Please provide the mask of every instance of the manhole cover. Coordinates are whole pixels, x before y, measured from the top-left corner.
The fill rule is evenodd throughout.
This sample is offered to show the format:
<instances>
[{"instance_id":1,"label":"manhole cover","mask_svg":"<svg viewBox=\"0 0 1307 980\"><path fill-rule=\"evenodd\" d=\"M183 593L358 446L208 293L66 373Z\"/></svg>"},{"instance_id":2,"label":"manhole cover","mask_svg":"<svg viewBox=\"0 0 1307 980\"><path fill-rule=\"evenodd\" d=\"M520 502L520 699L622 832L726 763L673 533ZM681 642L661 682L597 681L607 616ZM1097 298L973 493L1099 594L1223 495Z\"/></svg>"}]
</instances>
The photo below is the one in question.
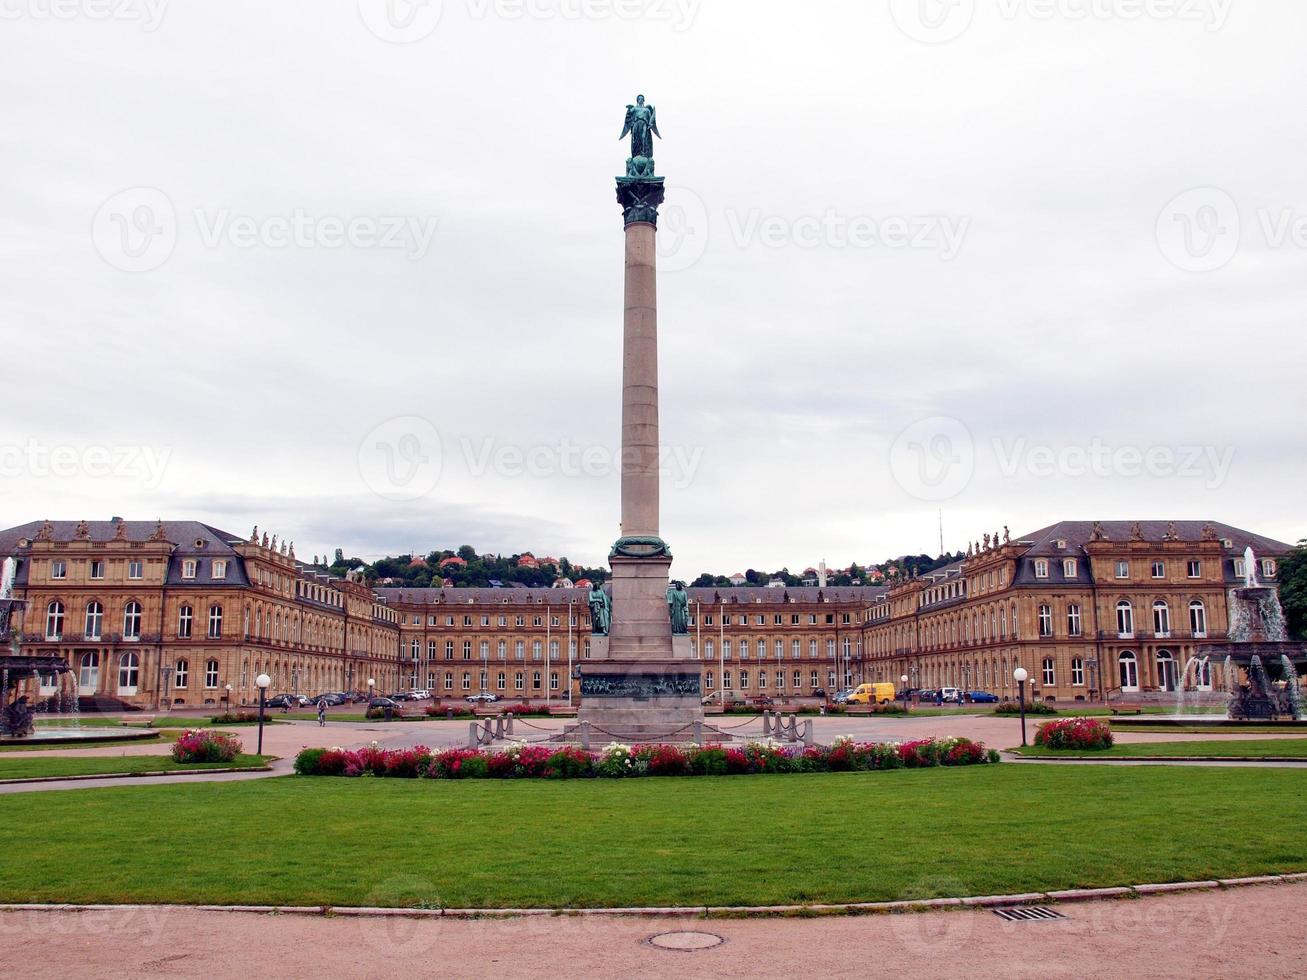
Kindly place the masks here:
<instances>
[{"instance_id":1,"label":"manhole cover","mask_svg":"<svg viewBox=\"0 0 1307 980\"><path fill-rule=\"evenodd\" d=\"M713 948L724 943L725 939L718 935L702 932L690 931L672 932L655 935L646 940L647 944L661 949L692 952Z\"/></svg>"}]
</instances>

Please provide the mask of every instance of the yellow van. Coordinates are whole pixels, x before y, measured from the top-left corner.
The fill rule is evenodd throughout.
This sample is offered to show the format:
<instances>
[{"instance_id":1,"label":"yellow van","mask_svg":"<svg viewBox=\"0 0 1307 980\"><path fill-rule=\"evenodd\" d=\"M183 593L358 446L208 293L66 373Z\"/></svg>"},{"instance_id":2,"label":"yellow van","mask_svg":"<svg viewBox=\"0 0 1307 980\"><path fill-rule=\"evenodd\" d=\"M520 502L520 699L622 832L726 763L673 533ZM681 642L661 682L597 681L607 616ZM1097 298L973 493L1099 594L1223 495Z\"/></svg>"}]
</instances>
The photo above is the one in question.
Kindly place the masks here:
<instances>
[{"instance_id":1,"label":"yellow van","mask_svg":"<svg viewBox=\"0 0 1307 980\"><path fill-rule=\"evenodd\" d=\"M896 694L895 686L891 683L867 683L859 686L847 699L847 704L886 704L891 703L895 700Z\"/></svg>"}]
</instances>

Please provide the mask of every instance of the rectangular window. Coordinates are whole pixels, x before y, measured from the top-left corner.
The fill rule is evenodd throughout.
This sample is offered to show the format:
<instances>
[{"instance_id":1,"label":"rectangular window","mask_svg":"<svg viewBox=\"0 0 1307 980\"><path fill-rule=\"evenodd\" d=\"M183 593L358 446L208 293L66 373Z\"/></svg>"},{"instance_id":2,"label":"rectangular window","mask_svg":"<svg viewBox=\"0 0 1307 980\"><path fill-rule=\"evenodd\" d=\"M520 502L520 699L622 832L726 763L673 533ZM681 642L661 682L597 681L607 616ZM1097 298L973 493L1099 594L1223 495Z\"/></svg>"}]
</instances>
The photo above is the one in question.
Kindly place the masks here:
<instances>
[{"instance_id":1,"label":"rectangular window","mask_svg":"<svg viewBox=\"0 0 1307 980\"><path fill-rule=\"evenodd\" d=\"M1189 578L1196 579L1201 577L1201 560L1189 560L1187 568L1187 574Z\"/></svg>"},{"instance_id":2,"label":"rectangular window","mask_svg":"<svg viewBox=\"0 0 1307 980\"><path fill-rule=\"evenodd\" d=\"M1054 660L1050 658L1046 658L1043 662L1043 683L1045 687L1051 687L1055 686L1055 669Z\"/></svg>"},{"instance_id":3,"label":"rectangular window","mask_svg":"<svg viewBox=\"0 0 1307 980\"><path fill-rule=\"evenodd\" d=\"M1117 579L1128 579L1130 576L1130 569L1128 560L1119 560L1116 564L1116 570L1115 575Z\"/></svg>"},{"instance_id":4,"label":"rectangular window","mask_svg":"<svg viewBox=\"0 0 1307 980\"><path fill-rule=\"evenodd\" d=\"M1077 566L1076 559L1073 558L1063 559L1063 574L1065 578L1075 578L1077 574Z\"/></svg>"},{"instance_id":5,"label":"rectangular window","mask_svg":"<svg viewBox=\"0 0 1307 980\"><path fill-rule=\"evenodd\" d=\"M1084 661L1080 658L1073 658L1071 662L1071 667L1072 685L1078 687L1084 687Z\"/></svg>"},{"instance_id":6,"label":"rectangular window","mask_svg":"<svg viewBox=\"0 0 1307 980\"><path fill-rule=\"evenodd\" d=\"M143 565L141 561L137 560L132 560L128 562L128 578L138 580L143 578Z\"/></svg>"},{"instance_id":7,"label":"rectangular window","mask_svg":"<svg viewBox=\"0 0 1307 980\"><path fill-rule=\"evenodd\" d=\"M197 561L194 559L184 559L182 565L182 579L192 579L196 578L197 568Z\"/></svg>"},{"instance_id":8,"label":"rectangular window","mask_svg":"<svg viewBox=\"0 0 1307 980\"><path fill-rule=\"evenodd\" d=\"M218 687L219 675L219 666L216 660L207 661L205 677L205 687L208 689L214 689Z\"/></svg>"},{"instance_id":9,"label":"rectangular window","mask_svg":"<svg viewBox=\"0 0 1307 980\"><path fill-rule=\"evenodd\" d=\"M1082 619L1080 605L1073 604L1068 607L1068 635L1073 636L1082 636Z\"/></svg>"},{"instance_id":10,"label":"rectangular window","mask_svg":"<svg viewBox=\"0 0 1307 980\"><path fill-rule=\"evenodd\" d=\"M1151 574L1153 579L1161 579L1165 578L1165 566L1163 562L1159 561L1153 561L1151 568Z\"/></svg>"},{"instance_id":11,"label":"rectangular window","mask_svg":"<svg viewBox=\"0 0 1307 980\"><path fill-rule=\"evenodd\" d=\"M190 606L184 605L179 609L178 632L178 637L184 639L192 637L193 621L193 613Z\"/></svg>"},{"instance_id":12,"label":"rectangular window","mask_svg":"<svg viewBox=\"0 0 1307 980\"><path fill-rule=\"evenodd\" d=\"M66 579L66 563L61 560L52 560L50 563L50 575L51 579Z\"/></svg>"},{"instance_id":13,"label":"rectangular window","mask_svg":"<svg viewBox=\"0 0 1307 980\"><path fill-rule=\"evenodd\" d=\"M225 579L227 571L227 562L224 560L215 560L212 564L212 579Z\"/></svg>"},{"instance_id":14,"label":"rectangular window","mask_svg":"<svg viewBox=\"0 0 1307 980\"><path fill-rule=\"evenodd\" d=\"M104 579L104 560L91 560L89 563L89 577L94 580Z\"/></svg>"}]
</instances>

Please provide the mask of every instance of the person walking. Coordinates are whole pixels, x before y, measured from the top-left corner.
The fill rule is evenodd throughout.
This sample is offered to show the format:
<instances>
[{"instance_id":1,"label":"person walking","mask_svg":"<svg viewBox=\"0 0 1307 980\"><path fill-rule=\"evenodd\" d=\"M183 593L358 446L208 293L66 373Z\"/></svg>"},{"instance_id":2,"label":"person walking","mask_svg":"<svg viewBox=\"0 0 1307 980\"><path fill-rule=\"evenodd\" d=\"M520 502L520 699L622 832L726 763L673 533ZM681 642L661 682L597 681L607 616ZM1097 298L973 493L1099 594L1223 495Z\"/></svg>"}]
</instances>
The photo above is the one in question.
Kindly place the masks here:
<instances>
[{"instance_id":1,"label":"person walking","mask_svg":"<svg viewBox=\"0 0 1307 980\"><path fill-rule=\"evenodd\" d=\"M319 700L317 708L317 714L318 722L320 727L325 727L326 715L326 704L325 700Z\"/></svg>"}]
</instances>

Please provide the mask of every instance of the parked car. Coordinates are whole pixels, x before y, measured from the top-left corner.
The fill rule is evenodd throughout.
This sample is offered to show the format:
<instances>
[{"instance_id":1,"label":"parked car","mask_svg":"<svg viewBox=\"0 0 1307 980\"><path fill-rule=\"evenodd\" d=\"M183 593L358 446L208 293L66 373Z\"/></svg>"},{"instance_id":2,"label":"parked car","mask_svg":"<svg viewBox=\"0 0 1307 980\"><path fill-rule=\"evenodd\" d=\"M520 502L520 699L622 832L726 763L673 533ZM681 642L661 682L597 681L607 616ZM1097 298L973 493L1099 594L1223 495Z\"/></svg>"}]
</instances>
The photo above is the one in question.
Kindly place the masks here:
<instances>
[{"instance_id":1,"label":"parked car","mask_svg":"<svg viewBox=\"0 0 1307 980\"><path fill-rule=\"evenodd\" d=\"M400 703L391 698L385 697L373 697L367 704L368 709L390 709L397 712L403 711Z\"/></svg>"},{"instance_id":2,"label":"parked car","mask_svg":"<svg viewBox=\"0 0 1307 980\"><path fill-rule=\"evenodd\" d=\"M1001 699L993 693L982 691L972 691L967 693L967 698L973 703L998 703Z\"/></svg>"},{"instance_id":3,"label":"parked car","mask_svg":"<svg viewBox=\"0 0 1307 980\"><path fill-rule=\"evenodd\" d=\"M396 692L388 696L390 700L398 702L415 701L417 699L413 692Z\"/></svg>"},{"instance_id":4,"label":"parked car","mask_svg":"<svg viewBox=\"0 0 1307 980\"><path fill-rule=\"evenodd\" d=\"M935 702L938 692L934 689L921 689L916 692L919 703Z\"/></svg>"},{"instance_id":5,"label":"parked car","mask_svg":"<svg viewBox=\"0 0 1307 980\"><path fill-rule=\"evenodd\" d=\"M338 706L346 703L346 699L345 695L334 692L325 692L312 700L315 705L324 701L329 706Z\"/></svg>"},{"instance_id":6,"label":"parked car","mask_svg":"<svg viewBox=\"0 0 1307 980\"><path fill-rule=\"evenodd\" d=\"M810 696L814 698L825 699L826 697L826 693L824 689L816 689L812 691Z\"/></svg>"},{"instance_id":7,"label":"parked car","mask_svg":"<svg viewBox=\"0 0 1307 980\"><path fill-rule=\"evenodd\" d=\"M721 692L713 692L704 696L701 700L701 704L705 706L721 702L722 696Z\"/></svg>"},{"instance_id":8,"label":"parked car","mask_svg":"<svg viewBox=\"0 0 1307 980\"><path fill-rule=\"evenodd\" d=\"M266 703L267 707L306 707L312 704L309 698L304 695L288 694L281 694L268 699Z\"/></svg>"},{"instance_id":9,"label":"parked car","mask_svg":"<svg viewBox=\"0 0 1307 980\"><path fill-rule=\"evenodd\" d=\"M830 699L834 704L843 704L847 703L848 699L853 693L853 689L847 688L836 692Z\"/></svg>"},{"instance_id":10,"label":"parked car","mask_svg":"<svg viewBox=\"0 0 1307 980\"><path fill-rule=\"evenodd\" d=\"M960 689L953 687L943 687L939 692L941 699L944 703L952 703L963 704L963 694Z\"/></svg>"},{"instance_id":11,"label":"parked car","mask_svg":"<svg viewBox=\"0 0 1307 980\"><path fill-rule=\"evenodd\" d=\"M465 700L469 703L474 705L479 703L486 704L494 703L500 700L498 695L487 692L467 696Z\"/></svg>"}]
</instances>

